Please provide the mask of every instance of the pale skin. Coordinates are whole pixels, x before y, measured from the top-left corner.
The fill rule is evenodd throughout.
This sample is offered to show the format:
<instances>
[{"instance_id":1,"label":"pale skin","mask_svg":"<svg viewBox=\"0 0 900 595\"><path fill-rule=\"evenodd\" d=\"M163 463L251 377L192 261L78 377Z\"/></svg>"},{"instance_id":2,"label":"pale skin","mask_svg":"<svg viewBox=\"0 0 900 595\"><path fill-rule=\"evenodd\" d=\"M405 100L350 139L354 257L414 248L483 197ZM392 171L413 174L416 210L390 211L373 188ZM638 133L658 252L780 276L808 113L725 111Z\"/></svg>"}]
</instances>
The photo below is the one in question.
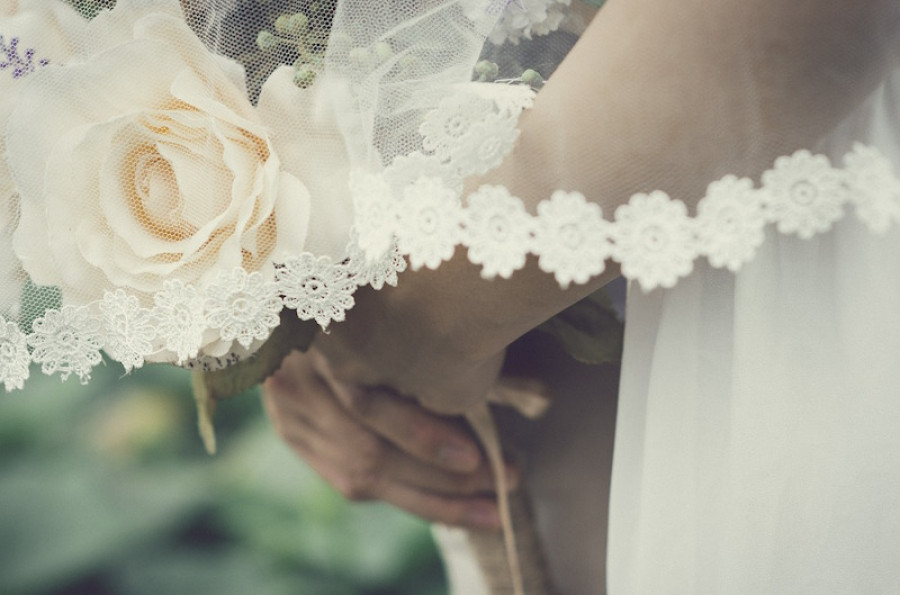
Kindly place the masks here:
<instances>
[{"instance_id":1,"label":"pale skin","mask_svg":"<svg viewBox=\"0 0 900 595\"><path fill-rule=\"evenodd\" d=\"M893 40L900 11L890 0L680 0L609 0L520 122L521 134L514 153L485 179L469 184L502 183L532 207L557 189L577 189L600 204L607 216L635 192L663 189L693 207L708 182L729 173L755 177L778 156L813 144L871 91L898 50ZM496 527L495 509L484 493L492 482L474 440L454 422L431 413L397 394L414 396L430 410L455 415L483 397L497 379L505 348L522 334L619 275L612 263L589 283L563 290L532 262L509 281L485 282L460 251L438 270L405 274L398 289L360 292L347 320L316 340L313 355L293 355L266 387L267 404L279 433L326 478L351 498L381 498L431 520L471 526ZM334 415L314 419L300 410L308 403L329 404ZM437 456L451 445L461 454L452 460Z\"/></svg>"}]
</instances>

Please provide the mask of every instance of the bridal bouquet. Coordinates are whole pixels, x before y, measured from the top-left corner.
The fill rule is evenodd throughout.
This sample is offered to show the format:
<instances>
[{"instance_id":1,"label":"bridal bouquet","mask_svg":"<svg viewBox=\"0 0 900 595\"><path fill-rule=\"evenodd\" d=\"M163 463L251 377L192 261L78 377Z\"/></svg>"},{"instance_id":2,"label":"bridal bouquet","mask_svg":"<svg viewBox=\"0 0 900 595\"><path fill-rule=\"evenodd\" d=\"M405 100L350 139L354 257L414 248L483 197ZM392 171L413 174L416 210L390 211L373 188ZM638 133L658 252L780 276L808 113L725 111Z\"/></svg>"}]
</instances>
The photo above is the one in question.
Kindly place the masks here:
<instances>
[{"instance_id":1,"label":"bridal bouquet","mask_svg":"<svg viewBox=\"0 0 900 595\"><path fill-rule=\"evenodd\" d=\"M329 108L329 86L297 84L297 68L285 65L270 73L252 103L241 64L209 49L190 28L176 0L121 0L89 21L59 0L2 1L0 15L0 111L5 162L0 163L0 187L4 285L0 377L8 389L24 385L32 361L46 373L74 374L86 382L94 365L101 363L101 350L130 370L151 361L201 365L245 357L257 350L279 324L282 308L292 308L301 320L314 320L322 326L343 318L359 279L345 259L354 212L347 184L349 164L341 134Z\"/></svg>"}]
</instances>

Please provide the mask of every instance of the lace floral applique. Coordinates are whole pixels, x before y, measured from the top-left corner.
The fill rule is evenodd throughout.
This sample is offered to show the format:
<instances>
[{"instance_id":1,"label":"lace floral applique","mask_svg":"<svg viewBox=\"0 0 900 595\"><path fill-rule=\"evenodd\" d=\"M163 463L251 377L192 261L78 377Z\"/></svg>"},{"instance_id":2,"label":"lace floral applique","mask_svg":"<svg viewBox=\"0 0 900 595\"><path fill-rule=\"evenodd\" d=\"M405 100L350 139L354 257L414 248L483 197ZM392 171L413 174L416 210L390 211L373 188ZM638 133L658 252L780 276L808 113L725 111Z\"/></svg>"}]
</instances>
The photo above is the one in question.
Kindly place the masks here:
<instances>
[{"instance_id":1,"label":"lace floral applique","mask_svg":"<svg viewBox=\"0 0 900 595\"><path fill-rule=\"evenodd\" d=\"M885 233L891 224L900 221L900 182L895 175L889 160L875 149L857 143L845 157L848 179L853 188L852 199L855 204L857 217L876 233Z\"/></svg>"},{"instance_id":2,"label":"lace floral applique","mask_svg":"<svg viewBox=\"0 0 900 595\"><path fill-rule=\"evenodd\" d=\"M571 282L584 283L605 270L605 261L610 255L610 247L607 237L607 224L604 220L599 206L589 202L578 192L556 191L548 201L541 202L538 206L538 219L535 227L534 250L539 258L538 264L543 271L554 274L557 281L564 290Z\"/></svg>"},{"instance_id":3,"label":"lace floral applique","mask_svg":"<svg viewBox=\"0 0 900 595\"><path fill-rule=\"evenodd\" d=\"M111 357L122 364L127 372L131 372L133 368L142 368L146 357L154 351L153 342L156 337L156 325L149 310L142 308L136 296L126 294L123 289L118 289L114 292L106 292L99 306L102 315L104 328L103 349Z\"/></svg>"},{"instance_id":4,"label":"lace floral applique","mask_svg":"<svg viewBox=\"0 0 900 595\"><path fill-rule=\"evenodd\" d=\"M463 239L468 248L468 256L470 261L475 264L483 265L481 276L488 279L498 276L508 279L514 271L523 267L532 243L530 221L521 200L510 195L507 189L501 186L482 186L478 191L469 196L468 207L465 212Z\"/></svg>"},{"instance_id":5,"label":"lace floral applique","mask_svg":"<svg viewBox=\"0 0 900 595\"><path fill-rule=\"evenodd\" d=\"M30 374L29 369L31 358L27 346L26 337L15 323L6 320L0 315L0 379L8 392L14 389L22 389Z\"/></svg>"},{"instance_id":6,"label":"lace floral applique","mask_svg":"<svg viewBox=\"0 0 900 595\"><path fill-rule=\"evenodd\" d=\"M500 165L506 155L511 152L519 135L515 119L495 114L489 114L480 122L472 126L468 133L457 140L450 150L450 160L461 176L482 175Z\"/></svg>"},{"instance_id":7,"label":"lace floral applique","mask_svg":"<svg viewBox=\"0 0 900 595\"><path fill-rule=\"evenodd\" d=\"M827 157L802 150L791 155L777 158L774 169L764 172L762 179L764 190L763 200L768 212L769 220L775 222L779 232L796 235L807 240L817 233L828 231L842 215L842 205L847 196L840 173L832 168Z\"/></svg>"},{"instance_id":8,"label":"lace floral applique","mask_svg":"<svg viewBox=\"0 0 900 595\"><path fill-rule=\"evenodd\" d=\"M279 291L284 297L285 306L294 309L301 320L315 320L323 330L333 321L339 322L344 320L346 311L354 306L353 294L357 287L349 273L348 267L342 264L335 265L328 256L316 257L310 253L304 253L300 257L289 260L276 270L276 281Z\"/></svg>"},{"instance_id":9,"label":"lace floral applique","mask_svg":"<svg viewBox=\"0 0 900 595\"><path fill-rule=\"evenodd\" d=\"M86 383L90 378L91 369L102 361L101 353L100 322L96 317L92 316L88 308L80 306L64 306L61 310L51 309L46 310L43 317L36 319L32 324L33 331L27 338L27 342L32 348L32 360L41 364L42 372L49 375L59 372L64 381L73 373L78 376L82 383Z\"/></svg>"},{"instance_id":10,"label":"lace floral applique","mask_svg":"<svg viewBox=\"0 0 900 595\"><path fill-rule=\"evenodd\" d=\"M165 349L176 354L178 365L182 364L187 360L196 358L202 343L206 322L203 296L192 286L187 286L179 280L164 281L163 290L154 295L155 307L152 314L158 321L158 335L161 339Z\"/></svg>"},{"instance_id":11,"label":"lace floral applique","mask_svg":"<svg viewBox=\"0 0 900 595\"><path fill-rule=\"evenodd\" d=\"M485 117L493 111L493 105L491 101L467 92L459 92L442 99L437 108L426 115L420 127L419 131L423 138L422 145L425 151L435 154L442 162L450 159L453 148L461 145L465 137L474 125L483 121Z\"/></svg>"},{"instance_id":12,"label":"lace floral applique","mask_svg":"<svg viewBox=\"0 0 900 595\"><path fill-rule=\"evenodd\" d=\"M680 277L688 275L693 269L693 263L698 253L691 223L684 203L673 200L664 192L656 191L649 194L638 194L632 197L628 204L619 206L615 214L615 224L612 234L615 244L613 256L621 265L622 272L625 277L638 280L645 289L659 286L672 288Z\"/></svg>"},{"instance_id":13,"label":"lace floral applique","mask_svg":"<svg viewBox=\"0 0 900 595\"><path fill-rule=\"evenodd\" d=\"M360 286L369 285L376 290L380 290L386 285L397 287L398 279L398 274L406 270L408 265L406 261L400 253L395 241L382 258L370 261L357 243L354 237L348 246L347 251L349 255L348 268L354 283Z\"/></svg>"},{"instance_id":14,"label":"lace floral applique","mask_svg":"<svg viewBox=\"0 0 900 595\"><path fill-rule=\"evenodd\" d=\"M764 229L766 221L759 193L754 189L752 181L746 178L739 179L734 176L728 176L709 185L706 197L699 203L696 226L700 252L706 254L711 265L717 268L726 267L733 272L752 259L765 238Z\"/></svg>"},{"instance_id":15,"label":"lace floral applique","mask_svg":"<svg viewBox=\"0 0 900 595\"><path fill-rule=\"evenodd\" d=\"M280 321L279 314L283 307L274 283L265 281L261 273L255 272L249 274L242 269L236 268L229 273L221 272L216 283L208 287L206 300L207 320L210 327L221 330L221 338L226 341L237 340L244 348L249 348L255 340L264 341Z\"/></svg>"},{"instance_id":16,"label":"lace floral applique","mask_svg":"<svg viewBox=\"0 0 900 595\"><path fill-rule=\"evenodd\" d=\"M424 266L434 270L442 262L450 259L461 239L460 220L460 203L457 193L444 185L440 179L424 177L406 187L398 213L396 230L399 248L401 253L409 256L411 269L416 270Z\"/></svg>"}]
</instances>

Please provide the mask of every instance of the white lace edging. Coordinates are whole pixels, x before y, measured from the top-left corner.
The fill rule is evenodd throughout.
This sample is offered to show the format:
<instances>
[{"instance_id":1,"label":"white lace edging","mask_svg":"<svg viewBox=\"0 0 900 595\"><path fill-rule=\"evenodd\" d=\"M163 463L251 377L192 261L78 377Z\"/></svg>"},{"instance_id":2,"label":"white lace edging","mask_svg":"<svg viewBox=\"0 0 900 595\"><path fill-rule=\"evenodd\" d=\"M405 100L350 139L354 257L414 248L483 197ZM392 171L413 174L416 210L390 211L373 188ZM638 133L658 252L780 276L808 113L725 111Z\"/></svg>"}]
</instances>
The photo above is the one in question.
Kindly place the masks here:
<instances>
[{"instance_id":1,"label":"white lace edging","mask_svg":"<svg viewBox=\"0 0 900 595\"><path fill-rule=\"evenodd\" d=\"M39 364L44 375L60 374L63 380L74 374L84 383L89 380L92 368L102 362L101 350L124 366L127 372L143 366L146 361L171 361L188 368L216 369L235 362L253 352L279 323L279 314L284 307L295 310L300 320L313 320L324 329L333 321L344 321L346 311L354 305L353 294L360 286L371 285L377 289L398 283L397 275L408 267L395 245L379 260L367 261L354 241L350 242L347 259L335 263L328 257L304 253L277 266L274 279L267 279L259 272L247 272L239 267L221 273L217 281L202 290L177 280L166 281L162 290L154 294L152 307L142 307L137 297L120 289L106 292L103 299L86 305L68 305L47 310L32 322L30 334L23 332L18 323L0 316L0 380L8 391L22 388L29 377L31 363ZM222 356L202 352L204 346L218 341L230 346Z\"/></svg>"},{"instance_id":2,"label":"white lace edging","mask_svg":"<svg viewBox=\"0 0 900 595\"><path fill-rule=\"evenodd\" d=\"M409 258L412 268L435 267L452 256L455 244L465 245L472 264L480 265L483 278L507 277L524 266L529 253L537 257L540 269L555 276L562 289L603 273L608 258L620 264L623 277L637 282L645 292L674 286L679 279L690 274L698 257L706 257L712 266L736 272L754 257L764 238L764 228L771 224L781 233L807 239L830 230L845 214L847 205L853 206L857 217L874 233L881 233L900 221L900 183L888 159L875 147L858 144L844 157L844 168L834 168L827 157L802 150L776 160L773 168L763 174L759 188L750 180L729 175L709 185L706 195L698 202L696 215L691 217L685 204L660 191L636 195L616 209L612 222L603 218L600 207L577 192L558 191L537 206L537 215L526 213L522 200L513 196L502 186L484 185L468 196L465 205L439 177L423 177L406 186L400 208L392 211L389 204L382 203L378 231L384 244L390 224L383 217L392 216L401 254ZM362 237L360 242L372 244L371 238Z\"/></svg>"}]
</instances>

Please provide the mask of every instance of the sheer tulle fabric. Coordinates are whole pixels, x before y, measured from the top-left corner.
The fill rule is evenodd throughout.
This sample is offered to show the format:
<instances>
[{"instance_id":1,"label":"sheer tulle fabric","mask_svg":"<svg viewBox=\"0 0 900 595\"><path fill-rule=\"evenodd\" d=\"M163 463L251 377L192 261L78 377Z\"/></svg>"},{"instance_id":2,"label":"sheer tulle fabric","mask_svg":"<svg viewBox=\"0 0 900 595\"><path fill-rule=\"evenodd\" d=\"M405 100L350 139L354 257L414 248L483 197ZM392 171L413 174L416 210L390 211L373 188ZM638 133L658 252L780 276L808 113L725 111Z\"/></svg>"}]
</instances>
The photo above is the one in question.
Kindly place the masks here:
<instances>
[{"instance_id":1,"label":"sheer tulle fabric","mask_svg":"<svg viewBox=\"0 0 900 595\"><path fill-rule=\"evenodd\" d=\"M900 438L895 430L900 414L900 312L900 269L892 255L900 249L900 234L895 228L877 237L856 219L839 221L832 233L806 240L769 233L757 257L735 276L703 266L673 289L629 294L626 346L618 414L610 526L609 588L613 593L806 593L888 593L900 589L895 563L899 554ZM896 75L830 137L827 150L840 153L851 142L866 138L897 163L900 156L897 115L900 79Z\"/></svg>"}]
</instances>

